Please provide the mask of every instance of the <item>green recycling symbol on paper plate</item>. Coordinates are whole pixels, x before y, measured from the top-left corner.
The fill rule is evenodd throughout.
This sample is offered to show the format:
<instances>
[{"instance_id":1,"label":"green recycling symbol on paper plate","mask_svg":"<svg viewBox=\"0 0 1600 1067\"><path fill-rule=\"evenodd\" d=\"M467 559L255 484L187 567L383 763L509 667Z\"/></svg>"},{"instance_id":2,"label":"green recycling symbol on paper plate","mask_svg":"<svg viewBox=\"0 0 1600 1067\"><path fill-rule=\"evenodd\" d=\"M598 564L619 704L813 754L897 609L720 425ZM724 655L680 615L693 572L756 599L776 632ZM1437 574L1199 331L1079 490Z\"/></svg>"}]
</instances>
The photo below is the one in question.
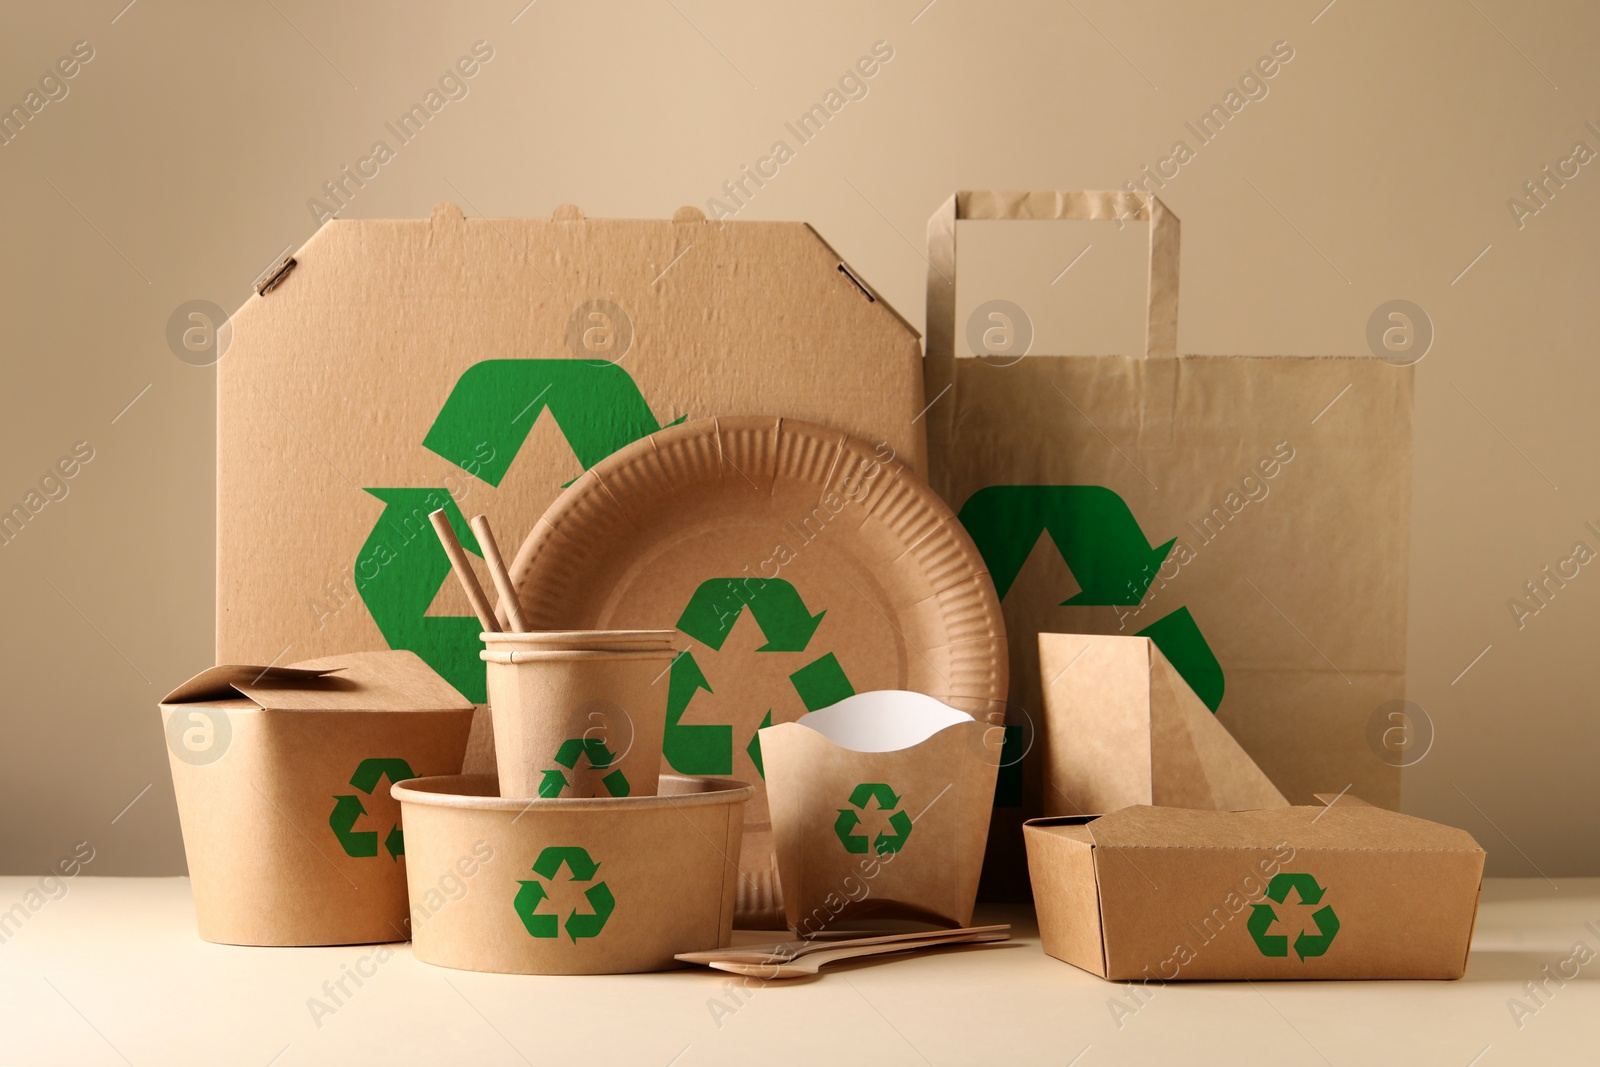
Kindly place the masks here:
<instances>
[{"instance_id":1,"label":"green recycling symbol on paper plate","mask_svg":"<svg viewBox=\"0 0 1600 1067\"><path fill-rule=\"evenodd\" d=\"M849 796L850 807L840 808L834 824L834 832L848 853L866 854L870 845L866 834L856 832L861 820L859 813L874 805L878 810L892 812L888 817L889 831L881 831L871 844L872 850L881 855L900 852L913 829L912 819L900 806L900 799L886 783L860 783Z\"/></svg>"},{"instance_id":2,"label":"green recycling symbol on paper plate","mask_svg":"<svg viewBox=\"0 0 1600 1067\"><path fill-rule=\"evenodd\" d=\"M545 884L553 882L563 865L568 869L571 881L593 883L583 894L591 909L588 913L580 913L575 907L563 924L574 945L579 939L596 937L601 933L615 906L615 900L605 881L594 881L599 865L584 848L573 846L559 847L544 848L530 868L539 880L519 880L519 888L513 901L513 908L530 936L537 938L557 938L563 925L557 913L540 913L539 908L550 898Z\"/></svg>"},{"instance_id":3,"label":"green recycling symbol on paper plate","mask_svg":"<svg viewBox=\"0 0 1600 1067\"><path fill-rule=\"evenodd\" d=\"M1340 921L1331 905L1325 905L1310 913L1317 930L1315 934L1302 930L1295 938L1293 947L1300 960L1325 955L1340 929ZM1262 955L1268 957L1288 957L1290 944L1287 934L1270 934L1270 928L1281 919L1272 904L1253 904L1247 929ZM1273 877L1266 890L1266 897L1280 905L1285 904L1290 889L1294 890L1302 906L1313 907L1320 903L1325 891L1312 874L1281 872Z\"/></svg>"},{"instance_id":4,"label":"green recycling symbol on paper plate","mask_svg":"<svg viewBox=\"0 0 1600 1067\"><path fill-rule=\"evenodd\" d=\"M586 757L594 770L608 769L617 757L610 752L602 738L569 738L562 743L552 761L568 771L574 770L580 757ZM571 784L562 769L552 768L542 772L537 794L542 798L556 798ZM623 771L619 768L600 779L610 797L627 797L630 793L631 787Z\"/></svg>"},{"instance_id":5,"label":"green recycling symbol on paper plate","mask_svg":"<svg viewBox=\"0 0 1600 1067\"><path fill-rule=\"evenodd\" d=\"M696 589L677 623L677 630L719 652L746 607L767 640L757 653L810 653L810 644L827 611L812 615L794 585L783 579L721 579L704 580ZM691 650L677 656L671 666L663 755L678 773L697 775L727 775L733 772L733 726L728 724L685 725L682 721L698 690L715 691ZM807 711L819 710L854 694L855 690L834 653L826 651L788 675L791 683ZM759 745L759 729L772 725L771 707L744 749L764 779L764 768Z\"/></svg>"},{"instance_id":6,"label":"green recycling symbol on paper plate","mask_svg":"<svg viewBox=\"0 0 1600 1067\"><path fill-rule=\"evenodd\" d=\"M359 795L334 795L335 805L329 819L329 824L345 853L352 857L376 857L378 853L378 832L355 830L356 823L367 813ZM391 784L416 777L406 760L398 758L371 758L362 761L350 779L350 784L363 793L371 796L379 783L386 776ZM391 827L383 843L393 862L405 853L403 833L396 823Z\"/></svg>"},{"instance_id":7,"label":"green recycling symbol on paper plate","mask_svg":"<svg viewBox=\"0 0 1600 1067\"><path fill-rule=\"evenodd\" d=\"M549 410L584 471L627 444L662 429L632 377L618 365L600 360L564 359L491 359L470 366L460 377L421 443L424 447L492 487L499 486L540 415ZM475 704L487 701L484 668L478 657L480 624L473 616L431 616L426 613L451 570L447 556L432 533L427 515L442 507L466 551L482 556L480 547L448 489L440 487L379 487L366 490L386 505L354 562L354 586L390 648L412 650Z\"/></svg>"}]
</instances>

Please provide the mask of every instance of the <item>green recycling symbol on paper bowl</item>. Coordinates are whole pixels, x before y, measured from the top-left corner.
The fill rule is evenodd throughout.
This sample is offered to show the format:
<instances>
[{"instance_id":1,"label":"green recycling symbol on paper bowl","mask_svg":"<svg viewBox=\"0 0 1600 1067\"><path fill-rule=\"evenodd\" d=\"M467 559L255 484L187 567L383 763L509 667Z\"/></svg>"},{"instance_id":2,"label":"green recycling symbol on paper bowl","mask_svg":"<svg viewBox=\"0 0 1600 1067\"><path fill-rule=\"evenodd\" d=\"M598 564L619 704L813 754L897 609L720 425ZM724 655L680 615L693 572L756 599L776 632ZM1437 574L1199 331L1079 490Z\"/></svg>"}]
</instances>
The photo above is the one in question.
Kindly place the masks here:
<instances>
[{"instance_id":1,"label":"green recycling symbol on paper bowl","mask_svg":"<svg viewBox=\"0 0 1600 1067\"><path fill-rule=\"evenodd\" d=\"M488 486L498 488L540 416L548 411L584 471L622 447L663 428L630 375L621 366L603 359L490 359L470 366L459 378L420 444ZM428 514L442 508L465 550L481 556L481 549L448 487L367 487L385 506L354 561L354 587L390 648L412 650L471 701L487 703L484 669L478 658L480 625L474 616L431 616L428 609L451 571L448 559L430 528Z\"/></svg>"},{"instance_id":2,"label":"green recycling symbol on paper bowl","mask_svg":"<svg viewBox=\"0 0 1600 1067\"><path fill-rule=\"evenodd\" d=\"M1272 903L1251 904L1252 914L1247 923L1248 931L1262 955L1268 957L1288 957L1290 942L1287 933L1270 933L1275 923L1282 924L1282 920ZM1340 921L1331 905L1324 905L1309 913L1317 933L1300 930L1293 942L1294 951L1301 960L1326 954L1340 928ZM1266 890L1266 897L1279 905L1285 905L1290 890L1294 891L1302 907L1315 907L1321 903L1325 890L1310 873L1282 872L1273 877Z\"/></svg>"},{"instance_id":3,"label":"green recycling symbol on paper bowl","mask_svg":"<svg viewBox=\"0 0 1600 1067\"><path fill-rule=\"evenodd\" d=\"M913 829L913 820L900 806L901 798L895 794L891 786L885 783L860 783L850 794L848 807L840 808L834 824L834 832L847 852L854 854L866 854L869 849L868 836L863 832L857 832L861 822L860 812L874 807L878 810L888 812L888 830L880 831L871 843L872 850L880 855L899 852L903 848Z\"/></svg>"},{"instance_id":4,"label":"green recycling symbol on paper bowl","mask_svg":"<svg viewBox=\"0 0 1600 1067\"><path fill-rule=\"evenodd\" d=\"M721 650L741 614L747 609L767 640L756 652L763 654L805 653L809 661L787 676L806 711L820 710L856 693L833 651L813 655L812 641L827 612L812 614L795 586L783 579L717 578L699 584L676 624L678 630L716 652ZM663 755L678 773L696 775L727 775L733 773L734 726L727 724L686 724L682 722L698 690L716 691L691 650L676 656L671 667ZM759 741L759 730L773 724L771 707L744 748L760 776L765 777Z\"/></svg>"},{"instance_id":5,"label":"green recycling symbol on paper bowl","mask_svg":"<svg viewBox=\"0 0 1600 1067\"><path fill-rule=\"evenodd\" d=\"M513 908L530 936L536 938L558 938L563 927L572 942L598 936L604 928L615 907L615 898L605 881L595 881L599 865L584 848L576 846L552 846L543 849L531 867L536 880L518 880L519 888L513 900ZM574 908L563 923L559 914L539 910L549 899L547 885L555 881L562 867L567 867L570 881L592 883L583 893L590 910L585 913Z\"/></svg>"},{"instance_id":6,"label":"green recycling symbol on paper bowl","mask_svg":"<svg viewBox=\"0 0 1600 1067\"><path fill-rule=\"evenodd\" d=\"M329 825L346 854L358 858L375 857L379 854L378 830L359 831L354 828L367 812L358 794L334 795L335 805L329 819ZM371 796L384 777L393 783L416 777L405 759L398 758L370 758L360 762L349 783L362 793ZM382 842L393 862L405 853L403 833L396 822Z\"/></svg>"},{"instance_id":7,"label":"green recycling symbol on paper bowl","mask_svg":"<svg viewBox=\"0 0 1600 1067\"><path fill-rule=\"evenodd\" d=\"M542 771L537 795L546 799L558 797L571 785L565 772L576 770L580 758L587 759L591 767L598 771L608 769L617 758L609 749L603 739L594 737L568 739L562 743L552 761L560 766ZM600 779L610 797L627 797L632 788L620 767Z\"/></svg>"}]
</instances>

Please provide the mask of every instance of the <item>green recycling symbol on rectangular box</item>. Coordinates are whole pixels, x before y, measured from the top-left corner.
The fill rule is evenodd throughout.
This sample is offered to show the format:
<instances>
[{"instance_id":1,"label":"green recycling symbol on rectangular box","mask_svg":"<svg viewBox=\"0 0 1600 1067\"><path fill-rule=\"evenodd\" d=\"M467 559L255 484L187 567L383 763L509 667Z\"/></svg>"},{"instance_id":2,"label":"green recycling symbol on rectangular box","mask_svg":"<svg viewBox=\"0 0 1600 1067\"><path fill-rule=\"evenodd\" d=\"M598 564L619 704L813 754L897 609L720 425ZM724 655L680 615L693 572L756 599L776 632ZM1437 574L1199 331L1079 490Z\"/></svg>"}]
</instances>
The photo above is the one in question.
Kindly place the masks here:
<instances>
[{"instance_id":1,"label":"green recycling symbol on rectangular box","mask_svg":"<svg viewBox=\"0 0 1600 1067\"><path fill-rule=\"evenodd\" d=\"M1325 905L1310 913L1318 932L1314 934L1301 930L1292 944L1300 960L1325 955L1340 929L1340 921L1331 905ZM1268 957L1287 957L1290 948L1287 934L1273 934L1269 932L1280 918L1273 904L1252 904L1252 913L1247 925L1248 931L1262 955ZM1290 888L1294 890L1302 906L1313 907L1321 902L1325 890L1311 874L1282 872L1273 877L1266 890L1267 899L1285 905Z\"/></svg>"},{"instance_id":2,"label":"green recycling symbol on rectangular box","mask_svg":"<svg viewBox=\"0 0 1600 1067\"><path fill-rule=\"evenodd\" d=\"M541 414L548 410L585 471L615 451L662 428L629 373L611 362L564 359L492 359L472 365L460 376L421 445L492 487L498 487ZM472 702L487 702L485 674L478 657L480 624L474 616L431 616L426 613L450 572L449 560L429 527L428 513L443 508L465 550L481 556L480 546L448 489L440 487L370 487L365 490L386 504L358 555L354 565L354 586L390 648L412 650Z\"/></svg>"},{"instance_id":3,"label":"green recycling symbol on rectangular box","mask_svg":"<svg viewBox=\"0 0 1600 1067\"><path fill-rule=\"evenodd\" d=\"M576 846L551 846L542 850L530 869L540 880L521 880L512 906L528 934L535 938L557 938L563 925L557 913L540 913L539 909L550 897L545 883L554 882L563 865L568 869L571 881L593 883L583 894L592 911L582 914L574 907L564 924L568 936L574 944L580 939L597 937L602 931L615 907L615 899L605 881L594 881L599 865L584 848Z\"/></svg>"},{"instance_id":4,"label":"green recycling symbol on rectangular box","mask_svg":"<svg viewBox=\"0 0 1600 1067\"><path fill-rule=\"evenodd\" d=\"M861 783L854 788L849 798L850 807L840 808L834 824L834 832L848 853L867 854L869 847L868 836L863 832L856 832L861 820L859 812L875 806L877 810L892 812L888 817L889 830L881 831L871 844L872 850L881 855L897 853L903 848L913 829L913 820L904 810L899 810L901 799L887 783Z\"/></svg>"},{"instance_id":5,"label":"green recycling symbol on rectangular box","mask_svg":"<svg viewBox=\"0 0 1600 1067\"><path fill-rule=\"evenodd\" d=\"M345 853L353 858L376 857L378 853L378 831L356 831L355 826L367 812L358 795L334 795L335 805L329 819L329 824ZM350 779L351 785L370 797L383 777L394 783L416 777L405 759L397 758L369 758L360 763ZM394 862L405 853L403 833L396 822L384 840L384 846Z\"/></svg>"}]
</instances>

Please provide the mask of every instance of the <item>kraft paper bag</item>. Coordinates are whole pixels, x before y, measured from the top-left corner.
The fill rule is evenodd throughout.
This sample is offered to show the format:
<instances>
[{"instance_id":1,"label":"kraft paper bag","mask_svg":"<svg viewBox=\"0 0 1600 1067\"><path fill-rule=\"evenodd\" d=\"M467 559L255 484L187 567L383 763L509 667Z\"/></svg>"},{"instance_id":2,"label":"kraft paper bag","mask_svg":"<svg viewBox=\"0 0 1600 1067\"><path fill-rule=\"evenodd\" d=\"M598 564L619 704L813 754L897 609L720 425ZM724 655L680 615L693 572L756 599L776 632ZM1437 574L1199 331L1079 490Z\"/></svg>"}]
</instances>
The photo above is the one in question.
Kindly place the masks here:
<instances>
[{"instance_id":1,"label":"kraft paper bag","mask_svg":"<svg viewBox=\"0 0 1600 1067\"><path fill-rule=\"evenodd\" d=\"M1366 740L1367 721L1383 704L1404 698L1413 384L1412 370L1371 357L1180 356L1176 351L1179 221L1156 196L1127 192L959 192L930 219L926 360L931 479L977 542L1002 600L1012 654L1008 738L992 854L999 893L1021 884L1020 818L1045 811L1044 749L1037 637L1041 632L1146 635L1291 803L1346 789L1390 809L1400 802L1400 770L1371 751ZM967 356L958 352L955 289L958 220L1063 220L1143 223L1151 227L1147 352L1130 356Z\"/></svg>"},{"instance_id":2,"label":"kraft paper bag","mask_svg":"<svg viewBox=\"0 0 1600 1067\"><path fill-rule=\"evenodd\" d=\"M816 935L837 922L866 916L914 919L956 927L969 926L981 871L1003 730L917 692L879 691L855 695L830 707L760 731L777 862L788 926L804 937Z\"/></svg>"}]
</instances>

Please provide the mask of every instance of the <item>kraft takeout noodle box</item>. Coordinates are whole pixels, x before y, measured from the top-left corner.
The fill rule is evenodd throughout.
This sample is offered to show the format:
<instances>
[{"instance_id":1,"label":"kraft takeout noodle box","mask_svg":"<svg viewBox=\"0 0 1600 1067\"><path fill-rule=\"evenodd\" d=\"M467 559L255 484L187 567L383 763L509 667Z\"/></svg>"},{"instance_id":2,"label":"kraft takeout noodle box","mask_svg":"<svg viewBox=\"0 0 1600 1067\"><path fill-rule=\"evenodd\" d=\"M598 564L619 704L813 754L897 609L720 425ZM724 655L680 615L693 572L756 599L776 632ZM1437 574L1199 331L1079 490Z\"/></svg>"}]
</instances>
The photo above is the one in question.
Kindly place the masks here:
<instances>
[{"instance_id":1,"label":"kraft takeout noodle box","mask_svg":"<svg viewBox=\"0 0 1600 1067\"><path fill-rule=\"evenodd\" d=\"M1486 854L1465 831L1368 805L1346 795L1330 804L1232 812L1136 806L1094 819L1064 817L1031 820L1023 827L1041 937L1046 953L1107 979L1163 982L1193 979L1457 979L1464 974Z\"/></svg>"},{"instance_id":2,"label":"kraft takeout noodle box","mask_svg":"<svg viewBox=\"0 0 1600 1067\"><path fill-rule=\"evenodd\" d=\"M1045 757L1045 815L1095 815L1138 804L1232 810L1288 806L1287 800L1172 665L1151 638L1143 636L1043 633L1038 635L1043 701L1043 745Z\"/></svg>"},{"instance_id":3,"label":"kraft takeout noodle box","mask_svg":"<svg viewBox=\"0 0 1600 1067\"><path fill-rule=\"evenodd\" d=\"M226 944L290 946L400 941L408 938L405 874L406 837L389 784L415 776L459 773L475 707L410 651L387 651L339 655L282 667L226 665L205 670L166 696L161 707L201 938Z\"/></svg>"},{"instance_id":4,"label":"kraft takeout noodle box","mask_svg":"<svg viewBox=\"0 0 1600 1067\"><path fill-rule=\"evenodd\" d=\"M760 730L778 871L788 925L802 935L814 935L838 921L864 916L909 918L954 926L969 926L981 870L1004 730L923 694L900 691L874 691L856 695L794 721Z\"/></svg>"},{"instance_id":5,"label":"kraft takeout noodle box","mask_svg":"<svg viewBox=\"0 0 1600 1067\"><path fill-rule=\"evenodd\" d=\"M405 781L391 788L406 816L413 955L424 962L460 969L521 974L587 974L653 971L679 966L675 954L730 944L744 808L753 787L727 779L661 776L653 796L503 799L493 776L465 775Z\"/></svg>"}]
</instances>

